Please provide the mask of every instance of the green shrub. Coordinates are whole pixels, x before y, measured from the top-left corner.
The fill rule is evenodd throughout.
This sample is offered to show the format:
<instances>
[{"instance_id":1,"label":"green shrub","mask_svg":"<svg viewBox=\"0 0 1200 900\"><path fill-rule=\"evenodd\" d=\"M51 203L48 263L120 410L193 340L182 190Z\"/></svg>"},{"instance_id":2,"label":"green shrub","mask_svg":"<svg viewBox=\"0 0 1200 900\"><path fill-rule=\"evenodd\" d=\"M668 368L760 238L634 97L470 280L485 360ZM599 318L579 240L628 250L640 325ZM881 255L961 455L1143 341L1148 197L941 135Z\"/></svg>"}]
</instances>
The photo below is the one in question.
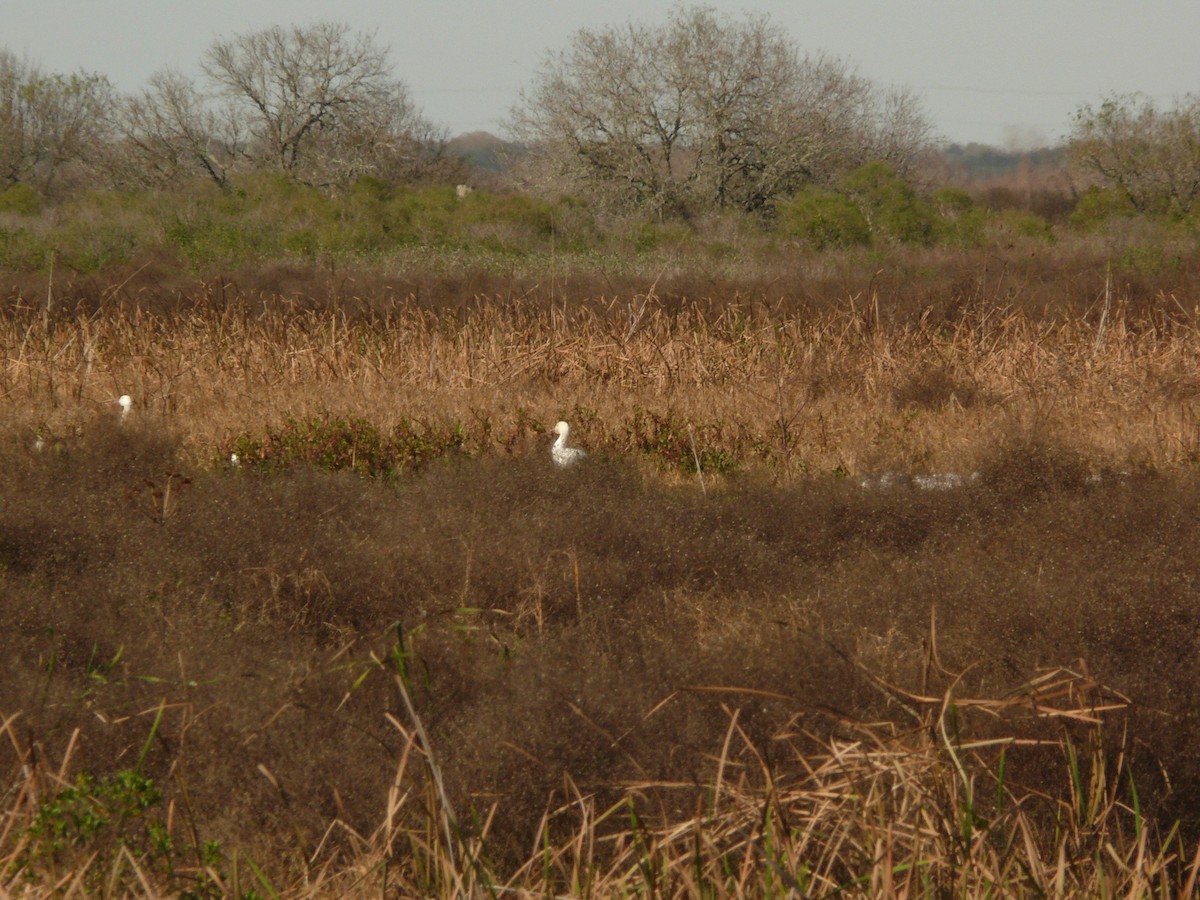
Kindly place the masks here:
<instances>
[{"instance_id":1,"label":"green shrub","mask_svg":"<svg viewBox=\"0 0 1200 900\"><path fill-rule=\"evenodd\" d=\"M677 250L687 245L694 235L692 229L683 223L675 222L664 222L642 221L633 225L629 230L627 238L636 253L650 253L662 249L672 249Z\"/></svg>"},{"instance_id":2,"label":"green shrub","mask_svg":"<svg viewBox=\"0 0 1200 900\"><path fill-rule=\"evenodd\" d=\"M864 245L870 243L871 231L867 219L856 205L845 196L814 186L810 186L803 189L788 201L777 207L777 230L785 236L806 240L818 249Z\"/></svg>"},{"instance_id":3,"label":"green shrub","mask_svg":"<svg viewBox=\"0 0 1200 900\"><path fill-rule=\"evenodd\" d=\"M107 860L116 859L119 854L126 853L153 870L169 862L174 847L161 814L162 793L151 780L133 770L126 769L98 780L87 773L80 774L73 785L58 792L39 806L35 819L27 832L27 840L20 863L25 866L66 861L73 854L95 854Z\"/></svg>"},{"instance_id":4,"label":"green shrub","mask_svg":"<svg viewBox=\"0 0 1200 900\"><path fill-rule=\"evenodd\" d=\"M178 251L194 269L209 265L235 266L269 255L268 234L256 231L250 221L237 222L214 219L205 219L190 222L177 219L164 224L163 235L168 245Z\"/></svg>"},{"instance_id":5,"label":"green shrub","mask_svg":"<svg viewBox=\"0 0 1200 900\"><path fill-rule=\"evenodd\" d=\"M0 192L0 212L7 212L25 216L31 216L40 213L42 205L40 197L32 187L23 183L17 183Z\"/></svg>"},{"instance_id":6,"label":"green shrub","mask_svg":"<svg viewBox=\"0 0 1200 900\"><path fill-rule=\"evenodd\" d=\"M44 269L53 252L52 245L28 229L24 228L9 229L0 227L0 269L12 271L34 271Z\"/></svg>"},{"instance_id":7,"label":"green shrub","mask_svg":"<svg viewBox=\"0 0 1200 900\"><path fill-rule=\"evenodd\" d=\"M70 844L87 844L100 832L111 827L121 834L122 843L128 839L125 833L128 821L142 819L148 810L161 805L161 792L150 780L131 770L123 770L115 775L98 781L87 774L81 774L73 787L61 791L40 806L34 823L29 830L37 849L54 854Z\"/></svg>"},{"instance_id":8,"label":"green shrub","mask_svg":"<svg viewBox=\"0 0 1200 900\"><path fill-rule=\"evenodd\" d=\"M583 253L596 250L603 241L605 236L600 228L590 205L570 196L559 197L554 206L554 238L558 247L571 251Z\"/></svg>"},{"instance_id":9,"label":"green shrub","mask_svg":"<svg viewBox=\"0 0 1200 900\"><path fill-rule=\"evenodd\" d=\"M394 187L385 180L369 175L362 175L349 187L348 196L349 201L372 204L378 204L386 202L393 192Z\"/></svg>"},{"instance_id":10,"label":"green shrub","mask_svg":"<svg viewBox=\"0 0 1200 900\"><path fill-rule=\"evenodd\" d=\"M932 209L917 193L914 188L884 162L871 162L856 169L843 178L842 188L857 205L869 223L872 235L881 235L904 243L931 244L935 237L935 217Z\"/></svg>"},{"instance_id":11,"label":"green shrub","mask_svg":"<svg viewBox=\"0 0 1200 900\"><path fill-rule=\"evenodd\" d=\"M321 248L321 241L314 232L308 229L301 229L284 235L281 242L284 249L289 255L297 256L309 261L315 260L318 256Z\"/></svg>"},{"instance_id":12,"label":"green shrub","mask_svg":"<svg viewBox=\"0 0 1200 900\"><path fill-rule=\"evenodd\" d=\"M362 417L344 418L324 413L300 419L289 416L281 427L270 430L262 440L248 434L241 435L221 453L223 459L237 458L237 467L264 473L272 473L305 466L331 471L349 471L362 476L393 478L404 472L419 469L432 461L462 451L464 435L460 424L438 426L405 418L389 432L382 431Z\"/></svg>"},{"instance_id":13,"label":"green shrub","mask_svg":"<svg viewBox=\"0 0 1200 900\"><path fill-rule=\"evenodd\" d=\"M933 194L932 203L938 215L945 219L957 219L967 215L974 210L975 204L968 192L960 188L945 187L938 190Z\"/></svg>"},{"instance_id":14,"label":"green shrub","mask_svg":"<svg viewBox=\"0 0 1200 900\"><path fill-rule=\"evenodd\" d=\"M434 243L445 239L454 232L453 226L458 200L453 185L438 185L420 188L398 187L384 206L383 213L389 221L396 223L415 238L425 242Z\"/></svg>"},{"instance_id":15,"label":"green shrub","mask_svg":"<svg viewBox=\"0 0 1200 900\"><path fill-rule=\"evenodd\" d=\"M223 874L224 855L219 841L204 841L195 845L176 841L169 832L171 815L163 812L163 793L153 780L135 770L126 769L98 778L87 772L80 773L72 784L42 802L25 834L22 852L14 862L29 871L31 887L36 881L35 873L47 866L52 870L84 857L100 863L83 883L96 892L135 892L146 883L140 878L147 874L186 886L183 897L217 896L211 872ZM203 866L194 878L179 869L199 859ZM123 857L133 861L141 870L140 876L116 863ZM102 871L106 880L97 880Z\"/></svg>"},{"instance_id":16,"label":"green shrub","mask_svg":"<svg viewBox=\"0 0 1200 900\"><path fill-rule=\"evenodd\" d=\"M498 195L483 191L473 191L457 202L449 223L450 233L449 238L464 249L476 246L501 255L522 255L546 247L551 239L557 236L557 216L555 206L545 201L520 195Z\"/></svg>"},{"instance_id":17,"label":"green shrub","mask_svg":"<svg viewBox=\"0 0 1200 900\"><path fill-rule=\"evenodd\" d=\"M133 256L139 244L138 236L132 229L120 223L114 222L80 220L71 223L61 230L56 237L58 256L65 265L82 273L95 273L113 265L129 261Z\"/></svg>"},{"instance_id":18,"label":"green shrub","mask_svg":"<svg viewBox=\"0 0 1200 900\"><path fill-rule=\"evenodd\" d=\"M466 224L493 223L501 222L522 226L538 236L550 236L555 230L554 208L547 202L521 195L496 195L483 191L473 191L462 199L456 211L458 220Z\"/></svg>"},{"instance_id":19,"label":"green shrub","mask_svg":"<svg viewBox=\"0 0 1200 900\"><path fill-rule=\"evenodd\" d=\"M1135 273L1144 276L1152 276L1167 272L1179 272L1183 266L1183 260L1176 247L1160 237L1159 240L1137 242L1123 248L1114 261L1117 271Z\"/></svg>"},{"instance_id":20,"label":"green shrub","mask_svg":"<svg viewBox=\"0 0 1200 900\"><path fill-rule=\"evenodd\" d=\"M710 428L691 428L669 412L661 415L637 408L628 428L630 442L642 453L652 458L662 467L695 474L698 466L700 472L727 474L737 469L737 456L727 448L712 446L705 439Z\"/></svg>"},{"instance_id":21,"label":"green shrub","mask_svg":"<svg viewBox=\"0 0 1200 900\"><path fill-rule=\"evenodd\" d=\"M1127 195L1115 189L1092 186L1082 195L1069 219L1071 226L1081 231L1090 232L1096 231L1113 218L1129 218L1136 215L1136 211Z\"/></svg>"},{"instance_id":22,"label":"green shrub","mask_svg":"<svg viewBox=\"0 0 1200 900\"><path fill-rule=\"evenodd\" d=\"M988 240L989 215L984 209L974 208L955 218L938 218L935 228L935 241L939 243L961 248L975 248L985 246Z\"/></svg>"},{"instance_id":23,"label":"green shrub","mask_svg":"<svg viewBox=\"0 0 1200 900\"><path fill-rule=\"evenodd\" d=\"M1032 213L1015 210L1004 210L997 218L998 226L1003 232L1019 238L1052 245L1057 241L1051 224L1042 217Z\"/></svg>"},{"instance_id":24,"label":"green shrub","mask_svg":"<svg viewBox=\"0 0 1200 900\"><path fill-rule=\"evenodd\" d=\"M800 239L818 250L871 246L880 254L896 243L970 248L1017 240L1053 243L1057 234L1050 225L1066 219L1062 203L1040 216L1013 191L1005 202L1025 204L995 210L958 188L942 188L926 198L883 162L861 166L833 186L810 185L777 205L767 234L760 217L709 214L685 222L630 218L598 222L591 206L569 197L552 200L480 189L458 198L453 184L406 186L371 177L360 178L342 195L332 195L272 173L238 176L227 191L200 179L163 191L93 191L56 208L55 215L23 221L43 209L37 193L22 184L0 191L0 267L6 271L44 271L51 262L88 274L147 255L174 253L193 270L241 267L273 259L297 259L324 265L341 261L375 263L429 250L459 266L464 259L511 269L514 260L535 261L550 253L623 265L643 265L634 254L676 255L719 267L749 255L765 260ZM1082 196L1069 222L1079 231L1109 230L1124 245L1131 229L1140 243L1142 230L1153 227L1171 240L1191 239L1200 223L1141 215L1115 190L1092 189Z\"/></svg>"}]
</instances>

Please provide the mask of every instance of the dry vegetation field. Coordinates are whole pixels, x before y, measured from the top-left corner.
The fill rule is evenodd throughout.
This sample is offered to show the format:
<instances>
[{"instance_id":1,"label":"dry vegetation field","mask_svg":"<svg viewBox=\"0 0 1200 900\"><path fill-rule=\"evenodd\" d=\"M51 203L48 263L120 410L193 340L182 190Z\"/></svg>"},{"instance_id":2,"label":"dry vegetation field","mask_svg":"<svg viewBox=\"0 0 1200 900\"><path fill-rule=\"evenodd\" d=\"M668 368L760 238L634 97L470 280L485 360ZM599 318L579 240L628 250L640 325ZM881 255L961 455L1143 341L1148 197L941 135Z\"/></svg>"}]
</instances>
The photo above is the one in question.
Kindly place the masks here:
<instances>
[{"instance_id":1,"label":"dry vegetation field","mask_svg":"<svg viewBox=\"0 0 1200 900\"><path fill-rule=\"evenodd\" d=\"M804 257L755 270L711 264L612 274L599 267L338 272L273 266L201 281L151 265L84 279L10 278L0 312L0 774L0 890L89 894L488 896L1195 895L1200 864L1200 476L1200 264L1193 258L1141 270L1080 247ZM957 491L862 490L858 476L883 471L979 473ZM592 459L573 471L551 470L548 428L562 417ZM119 423L115 398L130 393L135 410Z\"/></svg>"}]
</instances>

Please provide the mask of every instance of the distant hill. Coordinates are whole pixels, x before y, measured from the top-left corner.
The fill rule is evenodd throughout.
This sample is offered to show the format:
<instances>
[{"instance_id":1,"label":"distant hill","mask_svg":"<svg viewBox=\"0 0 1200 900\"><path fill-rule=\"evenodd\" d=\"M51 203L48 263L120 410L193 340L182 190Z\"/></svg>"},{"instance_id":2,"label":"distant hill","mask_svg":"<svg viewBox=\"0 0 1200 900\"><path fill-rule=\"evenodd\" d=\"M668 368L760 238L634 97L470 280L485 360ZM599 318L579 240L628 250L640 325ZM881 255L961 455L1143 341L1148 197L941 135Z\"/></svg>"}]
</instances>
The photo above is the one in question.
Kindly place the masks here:
<instances>
[{"instance_id":1,"label":"distant hill","mask_svg":"<svg viewBox=\"0 0 1200 900\"><path fill-rule=\"evenodd\" d=\"M1022 172L1036 172L1042 174L1059 171L1065 167L1065 148L1061 146L1024 150L1007 150L989 145L974 143L963 144L951 143L941 148L939 156L943 164L961 178L972 181L1002 180ZM460 159L472 166L484 170L499 173L507 172L513 159L525 151L520 144L507 141L487 131L473 131L456 136L447 142L446 151L449 156Z\"/></svg>"},{"instance_id":2,"label":"distant hill","mask_svg":"<svg viewBox=\"0 0 1200 900\"><path fill-rule=\"evenodd\" d=\"M499 173L505 172L513 158L523 152L521 145L506 141L486 131L476 131L454 137L447 143L446 150L448 155L461 159L470 165L481 169Z\"/></svg>"},{"instance_id":3,"label":"distant hill","mask_svg":"<svg viewBox=\"0 0 1200 900\"><path fill-rule=\"evenodd\" d=\"M950 144L942 148L941 155L945 164L967 180L978 181L1002 180L1024 173L1034 172L1044 175L1062 170L1066 163L1066 152L1063 146L1025 150L1011 151L984 144L970 143L965 145Z\"/></svg>"},{"instance_id":4,"label":"distant hill","mask_svg":"<svg viewBox=\"0 0 1200 900\"><path fill-rule=\"evenodd\" d=\"M1060 188L1066 168L1066 149L1062 146L1022 150L1009 150L978 143L950 143L938 149L931 160L936 180L979 189L999 186L1027 191L1057 184ZM445 148L447 156L461 161L478 172L475 181L491 182L491 176L505 176L516 159L526 152L526 148L520 144L505 140L487 131L473 131L456 136L448 141Z\"/></svg>"}]
</instances>

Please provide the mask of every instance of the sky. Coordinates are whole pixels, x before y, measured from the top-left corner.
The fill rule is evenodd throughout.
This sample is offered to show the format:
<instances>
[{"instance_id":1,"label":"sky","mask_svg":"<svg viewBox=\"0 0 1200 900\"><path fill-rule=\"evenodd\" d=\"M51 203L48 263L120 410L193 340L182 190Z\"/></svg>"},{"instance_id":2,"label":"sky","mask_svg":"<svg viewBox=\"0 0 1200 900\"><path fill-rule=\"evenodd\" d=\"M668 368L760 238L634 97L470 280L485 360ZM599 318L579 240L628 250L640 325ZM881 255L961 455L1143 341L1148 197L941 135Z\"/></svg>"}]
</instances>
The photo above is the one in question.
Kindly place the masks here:
<instances>
[{"instance_id":1,"label":"sky","mask_svg":"<svg viewBox=\"0 0 1200 900\"><path fill-rule=\"evenodd\" d=\"M1073 111L1115 93L1142 92L1164 106L1188 92L1200 92L1200 2L1193 0L797 0L710 0L701 4L735 16L765 13L788 33L802 53L824 53L847 60L876 83L910 88L921 100L939 137L946 142L989 144L1009 150L1056 144L1069 132ZM168 66L198 77L200 60L212 41L268 27L333 20L370 33L390 49L393 68L427 118L454 134L482 130L503 135L507 115L547 52L567 46L579 28L598 29L632 22L663 23L676 0L607 0L603 2L403 0L0 0L0 46L52 72L88 71L105 75L122 91L136 91L155 72Z\"/></svg>"}]
</instances>

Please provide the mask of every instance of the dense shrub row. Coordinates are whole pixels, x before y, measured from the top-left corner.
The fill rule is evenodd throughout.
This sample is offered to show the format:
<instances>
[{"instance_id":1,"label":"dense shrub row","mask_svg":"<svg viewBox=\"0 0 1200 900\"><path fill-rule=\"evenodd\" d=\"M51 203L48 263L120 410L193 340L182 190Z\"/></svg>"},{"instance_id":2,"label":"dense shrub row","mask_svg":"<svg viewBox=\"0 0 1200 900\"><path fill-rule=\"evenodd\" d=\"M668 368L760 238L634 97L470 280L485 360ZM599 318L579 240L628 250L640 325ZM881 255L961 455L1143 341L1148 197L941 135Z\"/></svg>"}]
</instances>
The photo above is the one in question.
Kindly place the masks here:
<instances>
[{"instance_id":1,"label":"dense shrub row","mask_svg":"<svg viewBox=\"0 0 1200 900\"><path fill-rule=\"evenodd\" d=\"M332 196L274 175L244 177L228 192L202 182L171 192L97 192L45 209L37 195L20 184L0 193L0 271L44 271L54 266L88 274L155 255L177 259L196 272L229 269L270 260L291 260L322 265L387 261L417 252L467 253L496 260L559 255L682 253L716 257L733 252L752 256L791 247L819 250L904 245L974 248L1019 243L1048 246L1063 236L1092 234L1135 220L1131 209L1110 193L1096 189L1084 194L1076 207L1065 195L1058 205L981 192L976 196L958 187L921 191L880 162L857 168L831 187L810 186L777 206L764 218L732 213L687 222L599 216L569 197L550 202L518 193L495 193L480 189L459 197L452 185L398 186L365 176L344 196ZM1195 223L1141 221L1157 241L1191 233Z\"/></svg>"}]
</instances>

